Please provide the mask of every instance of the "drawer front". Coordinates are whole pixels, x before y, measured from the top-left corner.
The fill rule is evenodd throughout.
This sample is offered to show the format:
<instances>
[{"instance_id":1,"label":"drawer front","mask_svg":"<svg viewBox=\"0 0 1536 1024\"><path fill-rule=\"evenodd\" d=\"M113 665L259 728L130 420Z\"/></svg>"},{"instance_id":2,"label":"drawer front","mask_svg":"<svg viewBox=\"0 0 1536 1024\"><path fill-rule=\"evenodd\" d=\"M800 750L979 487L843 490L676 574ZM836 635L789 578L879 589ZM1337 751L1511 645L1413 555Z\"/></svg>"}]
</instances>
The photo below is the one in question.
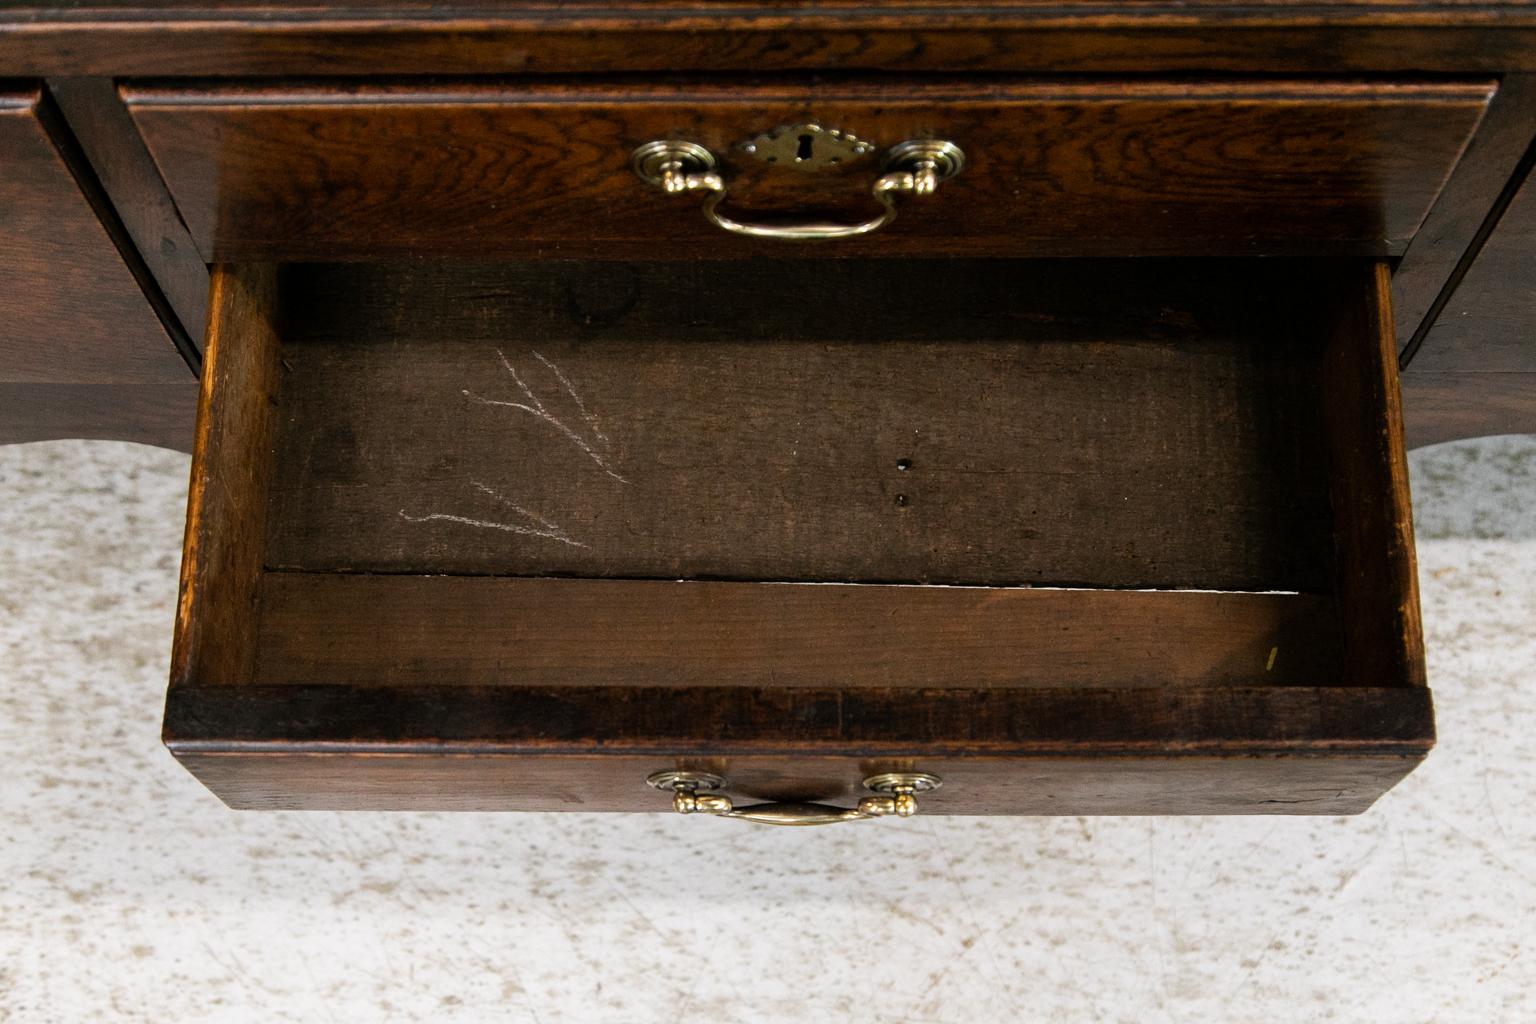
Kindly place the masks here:
<instances>
[{"instance_id":1,"label":"drawer front","mask_svg":"<svg viewBox=\"0 0 1536 1024\"><path fill-rule=\"evenodd\" d=\"M1536 175L1527 175L1416 353L1403 377L1409 443L1428 444L1470 436L1536 432Z\"/></svg>"},{"instance_id":2,"label":"drawer front","mask_svg":"<svg viewBox=\"0 0 1536 1024\"><path fill-rule=\"evenodd\" d=\"M1463 279L1459 283L1411 362L1414 372L1473 372L1536 375L1536 175L1532 175L1518 188Z\"/></svg>"},{"instance_id":3,"label":"drawer front","mask_svg":"<svg viewBox=\"0 0 1536 1024\"><path fill-rule=\"evenodd\" d=\"M700 770L727 779L726 794L740 806L791 799L847 807L869 794L860 783L875 773L918 769L938 777L943 785L917 799L924 815L1348 814L1361 812L1416 765L1433 724L1428 692L1360 688L1077 692L1011 690L932 693L900 703L874 692L865 703L832 693L699 690L595 692L287 686L274 688L212 687L172 693L165 732L180 761L232 807L255 809L300 809L669 812L670 800L645 784L659 770ZM716 737L687 751L681 735L712 729Z\"/></svg>"},{"instance_id":4,"label":"drawer front","mask_svg":"<svg viewBox=\"0 0 1536 1024\"><path fill-rule=\"evenodd\" d=\"M869 776L917 769L947 780L923 804L932 813L1343 812L1361 810L1428 750L1433 729L1423 667L1385 267L1320 261L885 261L625 264L557 263L242 266L217 268L165 736L175 754L234 806L665 810L668 797L644 784L659 770L706 771L727 778L729 799L851 801ZM840 312L809 318L794 301L824 288L842 296Z\"/></svg>"},{"instance_id":5,"label":"drawer front","mask_svg":"<svg viewBox=\"0 0 1536 1024\"><path fill-rule=\"evenodd\" d=\"M29 386L36 395L45 386L180 385L194 391L190 371L72 172L60 117L37 90L0 94L0 325L0 384ZM11 400L26 401L13 387L0 397L0 442L34 439L6 406ZM87 430L96 410L87 407L56 418L58 428Z\"/></svg>"},{"instance_id":6,"label":"drawer front","mask_svg":"<svg viewBox=\"0 0 1536 1024\"><path fill-rule=\"evenodd\" d=\"M465 85L280 88L126 86L125 97L200 247L216 259L313 259L443 255L696 256L959 252L1002 255L1263 254L1327 250L1379 255L1398 254L1415 232L1482 115L1494 87L1489 83L1098 83L983 82L966 84L634 87ZM655 140L688 141L713 153L727 196L720 210L747 223L864 222L882 211L871 192L887 154L905 140L947 140L964 152L964 168L929 196L898 196L899 218L883 230L844 241L793 244L728 235L703 220L698 192L672 196L638 178L629 165L635 148ZM777 129L809 123L869 142L830 160L769 161L754 141Z\"/></svg>"}]
</instances>

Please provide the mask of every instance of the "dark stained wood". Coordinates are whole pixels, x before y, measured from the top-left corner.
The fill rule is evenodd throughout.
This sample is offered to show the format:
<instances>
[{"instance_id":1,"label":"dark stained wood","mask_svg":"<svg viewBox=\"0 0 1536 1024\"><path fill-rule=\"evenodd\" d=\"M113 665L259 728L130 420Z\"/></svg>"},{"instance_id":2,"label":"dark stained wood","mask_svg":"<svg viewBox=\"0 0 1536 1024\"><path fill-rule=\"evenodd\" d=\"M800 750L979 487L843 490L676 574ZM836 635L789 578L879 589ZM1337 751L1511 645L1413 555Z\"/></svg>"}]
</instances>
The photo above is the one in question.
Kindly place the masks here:
<instances>
[{"instance_id":1,"label":"dark stained wood","mask_svg":"<svg viewBox=\"0 0 1536 1024\"><path fill-rule=\"evenodd\" d=\"M247 76L521 74L708 71L849 70L899 73L1002 71L1136 74L1438 72L1536 70L1536 12L1525 2L1186 3L1176 0L1119 5L1063 2L766 3L686 2L569 3L535 0L500 9L475 2L420 5L383 2L345 11L269 5L147 3L109 7L30 6L5 11L0 23L0 60L12 74Z\"/></svg>"},{"instance_id":2,"label":"dark stained wood","mask_svg":"<svg viewBox=\"0 0 1536 1024\"><path fill-rule=\"evenodd\" d=\"M1339 336L1325 355L1324 398L1329 429L1340 616L1345 634L1345 674L1362 685L1424 686L1424 656L1395 344L1392 330L1389 271L1379 264L1359 287L1359 301L1346 310L1338 326Z\"/></svg>"},{"instance_id":3,"label":"dark stained wood","mask_svg":"<svg viewBox=\"0 0 1536 1024\"><path fill-rule=\"evenodd\" d=\"M266 559L273 568L350 571L1325 591L1331 587L1332 531L1320 405L1324 315L1341 300L1337 280L1305 266L1119 263L973 263L549 265L292 267L283 280L284 363Z\"/></svg>"},{"instance_id":4,"label":"dark stained wood","mask_svg":"<svg viewBox=\"0 0 1536 1024\"><path fill-rule=\"evenodd\" d=\"M1466 274L1450 297L1410 365L1415 372L1436 373L1471 371L1506 373L1536 373L1536 172L1536 142L1522 168L1525 177L1516 179L1517 190Z\"/></svg>"},{"instance_id":5,"label":"dark stained wood","mask_svg":"<svg viewBox=\"0 0 1536 1024\"><path fill-rule=\"evenodd\" d=\"M152 0L8 0L6 7L9 17L37 23L112 20L132 23L200 17L215 22L245 22L257 17L306 23L325 22L340 14L352 19L376 19L389 14L401 19L435 13L442 20L477 12L490 20L485 0ZM1254 0L1238 6L1229 0L1140 0L1132 6L1132 13L1176 9L1196 12L1226 14L1240 6L1250 15L1298 21L1325 11L1341 19L1369 14L1444 14L1448 5L1475 18L1499 9L1518 14L1531 0L1500 3L1487 0L1452 0L1452 4L1386 0ZM1011 0L980 8L973 0L885 0L880 9L920 12L955 7L963 17L980 9L1009 10L1022 15L1039 10L1058 17L1075 6L1091 21L1103 17L1103 8L1088 4L1063 4L1058 0ZM655 0L643 5L633 0L591 0L576 9L584 13L607 11L618 13L640 10L695 11L703 9L698 0ZM822 11L869 11L866 0L819 0L811 12L804 3L787 2L776 5L781 11L812 14ZM707 7L727 14L762 11L762 0L713 0ZM524 0L510 13L570 10L573 6L564 0Z\"/></svg>"},{"instance_id":6,"label":"dark stained wood","mask_svg":"<svg viewBox=\"0 0 1536 1024\"><path fill-rule=\"evenodd\" d=\"M270 573L263 580L254 683L328 682L360 686L439 685L841 687L1176 687L1250 685L1353 685L1356 678L1342 676L1338 613L1332 598L1295 595L794 584L705 583Z\"/></svg>"},{"instance_id":7,"label":"dark stained wood","mask_svg":"<svg viewBox=\"0 0 1536 1024\"><path fill-rule=\"evenodd\" d=\"M776 246L784 256L961 252L977 255L1197 255L1317 252L1387 255L1401 252L1433 202L1492 95L1492 82L921 82L890 82L586 84L445 84L273 86L128 85L125 98L201 250L215 259L312 259L434 255L709 256L760 254ZM948 137L967 150L968 167L934 196L905 203L898 223L873 235L840 243L778 243L729 236L702 220L698 196L670 196L640 182L627 167L632 149L655 138L686 138L705 145L722 158L737 216L868 218L874 205L867 191L879 168L873 156L818 175L765 165L735 148L760 132L811 117L887 146L915 137Z\"/></svg>"},{"instance_id":8,"label":"dark stained wood","mask_svg":"<svg viewBox=\"0 0 1536 1024\"><path fill-rule=\"evenodd\" d=\"M189 371L69 165L68 136L37 90L0 93L0 325L0 382L81 385L186 383ZM110 413L87 410L80 429L109 422ZM129 395L123 388L96 391L102 397ZM64 423L56 418L42 430L59 429Z\"/></svg>"},{"instance_id":9,"label":"dark stained wood","mask_svg":"<svg viewBox=\"0 0 1536 1024\"><path fill-rule=\"evenodd\" d=\"M211 282L209 330L198 411L171 672L172 679L239 680L250 676L254 656L252 623L255 616L270 464L271 405L276 387L279 355L276 335L270 320L274 305L275 267L249 264L239 268L215 267Z\"/></svg>"},{"instance_id":10,"label":"dark stained wood","mask_svg":"<svg viewBox=\"0 0 1536 1024\"><path fill-rule=\"evenodd\" d=\"M663 756L831 754L850 757L1132 755L1136 754L1258 756L1317 753L1414 755L1423 753L1430 729L1430 698L1425 688L1227 687L1189 689L874 688L600 687L360 687L312 685L182 687L167 715L166 738L176 752L236 752L242 749L305 752L538 753L590 756L599 742L605 751Z\"/></svg>"},{"instance_id":11,"label":"dark stained wood","mask_svg":"<svg viewBox=\"0 0 1536 1024\"><path fill-rule=\"evenodd\" d=\"M1420 372L1411 367L1402 376L1406 438L1408 446L1413 447L1478 436L1527 433L1536 435L1536 373Z\"/></svg>"},{"instance_id":12,"label":"dark stained wood","mask_svg":"<svg viewBox=\"0 0 1536 1024\"><path fill-rule=\"evenodd\" d=\"M166 742L187 767L233 807L292 808L663 811L667 800L643 784L649 772L681 765L725 772L738 799L851 800L869 772L913 767L940 773L946 785L922 803L924 814L1358 813L1414 766L1433 741L1432 709L1426 689L1215 688L1188 690L897 690L406 688L278 687L173 688L167 704Z\"/></svg>"},{"instance_id":13,"label":"dark stained wood","mask_svg":"<svg viewBox=\"0 0 1536 1024\"><path fill-rule=\"evenodd\" d=\"M132 441L185 451L191 451L198 390L197 381L187 374L182 380L163 383L105 384L0 383L0 445L67 438Z\"/></svg>"},{"instance_id":14,"label":"dark stained wood","mask_svg":"<svg viewBox=\"0 0 1536 1024\"><path fill-rule=\"evenodd\" d=\"M663 810L643 776L680 763L728 772L737 798L854 800L862 774L910 765L947 776L924 813L1348 813L1362 810L1429 750L1434 724L1423 672L1385 272L1158 265L1118 274L1035 266L878 267L846 260L806 272L747 262L707 268L413 268L229 269L218 272L165 738L178 757L234 806ZM1535 425L1522 198L1494 203L1533 134L1536 4L1511 0L1141 0L1125 4L1038 0L523 0L511 7L460 0L72 0L0 9L0 69L49 81L67 115L28 89L0 97L0 254L30 275L0 298L7 323L47 327L46 346L0 338L0 439L81 431L172 438L186 382L125 342L174 307L189 336L199 328L201 261L630 255L647 261L760 257L774 247L729 239L702 224L696 200L649 192L624 167L630 148L655 136L692 136L725 155L734 211L863 216L870 165L811 181L746 163L730 146L772 125L813 116L889 144L909 135L954 135L972 165L930 201L906 203L894 230L848 246L788 247L780 257L918 255L1398 255L1401 319L1410 441ZM405 523L410 499L439 504L482 467L569 504L515 512L521 534L442 519ZM1206 593L524 578L549 573L1203 585L1306 593ZM545 375L510 406L465 405L464 391L508 381L497 347ZM58 262L116 250L117 269L68 279ZM67 183L58 208L26 201L35 181ZM1473 311L1483 333L1456 332L1456 310ZM489 413L527 417L510 438ZM70 242L71 217L100 235Z\"/></svg>"},{"instance_id":15,"label":"dark stained wood","mask_svg":"<svg viewBox=\"0 0 1536 1024\"><path fill-rule=\"evenodd\" d=\"M1442 302L1465 273L1492 224L1485 225L1493 199L1503 191L1536 134L1536 75L1506 75L1469 147L1393 274L1393 295L1397 342L1408 363L1432 324Z\"/></svg>"},{"instance_id":16,"label":"dark stained wood","mask_svg":"<svg viewBox=\"0 0 1536 1024\"><path fill-rule=\"evenodd\" d=\"M1363 812L1421 761L1420 755L1332 755L1324 757L1174 757L1160 756L1038 757L1027 761L973 756L921 759L916 765L945 779L943 788L920 799L920 815L1349 815ZM293 753L286 752L178 753L178 760L227 804L235 809L670 812L667 798L644 784L647 774L675 766L667 757L614 755L586 756L412 753ZM703 766L728 771L733 784L727 793L740 803L789 799L852 805L864 793L859 783L869 772L912 764L797 755L790 758L742 757ZM729 835L741 822L694 821L702 842ZM911 825L891 821L862 823L852 828L901 828Z\"/></svg>"},{"instance_id":17,"label":"dark stained wood","mask_svg":"<svg viewBox=\"0 0 1536 1024\"><path fill-rule=\"evenodd\" d=\"M1250 266L1161 268L1031 264L1028 276L955 264L970 289L939 272L922 288L884 264L837 279L845 311L821 319L759 323L747 333L755 357L787 343L861 360L870 351L906 369L916 345L947 347L948 360L917 367L929 383L966 370L954 336L977 348L1051 338L1087 375L1126 348L1196 352L1213 336L1237 351L1257 338L1274 364L1324 366L1339 379L1306 395L1314 424L1352 431L1351 397L1368 436L1308 456L1328 474L1359 474L1353 485L1332 484L1333 509L1320 525L1344 547L1338 596L481 578L443 574L464 541L426 550L413 574L264 572L252 508L268 493L258 469L274 451L273 488L323 466L321 479L367 489L401 479L368 463L385 449L334 425L350 390L397 417L430 399L382 388L392 374L321 380L304 364L311 348L363 369L382 353L431 351L430 323L448 338L530 330L582 353L626 342L637 391L662 350L698 367L736 322L750 322L727 285L685 319L672 295L713 296L700 280L741 278L738 267L645 268L628 296L595 267L550 293L527 268L459 268L457 277L414 268L291 268L236 316L217 311L189 531L189 570L164 736L172 751L233 806L664 809L643 775L679 763L727 771L739 797L846 799L865 773L906 764L951 774L935 813L1358 812L1421 758L1434 740L1428 695L1413 672L1414 638L1378 595L1399 593L1403 552L1389 554L1366 581L1381 514L1398 515L1401 448L1391 446L1389 301L1382 272L1264 262ZM445 461L474 457L478 431L447 415L399 443L437 450ZM272 419L292 416L294 392L331 395L333 406L309 405L314 441L302 451L266 436ZM864 292L902 296L943 332L898 316L893 337L855 315ZM571 422L608 429L603 406L568 375ZM1400 653L1335 649L1341 612L1384 620L1343 631L1346 644L1398 643ZM749 276L762 300L802 271L760 263ZM226 567L224 604L216 607L198 566L217 550ZM801 387L824 377L869 394L870 386L832 364L791 378ZM1230 406L1208 410L1226 426L1202 454L1214 462L1242 435L1226 419ZM386 357L395 378L417 381L435 361ZM1078 412L1070 389L1036 399L1070 422ZM1013 321L998 321L982 298L1002 280ZM234 422L233 409L256 420L254 431L213 434L207 424ZM386 505L362 502L351 524L365 533ZM927 412L931 423L978 406L956 398ZM221 514L212 488L240 488L247 496ZM760 434L778 430L776 418L740 410ZM282 328L234 328L261 309ZM1134 469L1104 461L1103 474L1149 474L1150 456ZM1161 386L1189 397L1189 381L1170 371ZM924 290L957 287L953 309ZM436 500L442 485L421 477L412 486ZM272 532L303 546L299 522ZM753 467L725 462L714 475L749 474ZM683 416L697 405L685 394L667 406ZM1148 453L1164 442L1152 431L1135 442ZM779 418L809 414L785 398ZM1113 281L1118 303L1092 303ZM879 396L867 394L864 414L878 418ZM1269 473L1293 479L1283 462L1264 462ZM1141 302L1161 280L1162 306ZM216 272L216 292L242 276ZM951 488L992 486L985 475ZM1310 431L1300 409L1291 435Z\"/></svg>"},{"instance_id":18,"label":"dark stained wood","mask_svg":"<svg viewBox=\"0 0 1536 1024\"><path fill-rule=\"evenodd\" d=\"M1424 337L1403 377L1407 439L1411 446L1490 434L1536 433L1536 177L1530 176L1536 164L1536 145L1532 143L1502 207L1490 218L1487 237Z\"/></svg>"},{"instance_id":19,"label":"dark stained wood","mask_svg":"<svg viewBox=\"0 0 1536 1024\"><path fill-rule=\"evenodd\" d=\"M207 318L208 271L113 84L109 79L56 78L48 82L49 92L59 106L115 211L175 317L172 327L194 367L200 365L201 334Z\"/></svg>"}]
</instances>

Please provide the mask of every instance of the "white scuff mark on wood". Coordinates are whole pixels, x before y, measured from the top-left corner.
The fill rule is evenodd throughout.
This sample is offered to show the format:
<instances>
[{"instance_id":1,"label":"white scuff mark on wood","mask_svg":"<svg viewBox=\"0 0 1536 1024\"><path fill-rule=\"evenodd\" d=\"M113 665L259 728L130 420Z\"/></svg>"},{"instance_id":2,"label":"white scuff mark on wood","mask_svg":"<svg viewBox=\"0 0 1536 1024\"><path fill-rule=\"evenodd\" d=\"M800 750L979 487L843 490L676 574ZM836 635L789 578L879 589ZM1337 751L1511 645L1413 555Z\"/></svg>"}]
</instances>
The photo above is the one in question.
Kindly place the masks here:
<instances>
[{"instance_id":1,"label":"white scuff mark on wood","mask_svg":"<svg viewBox=\"0 0 1536 1024\"><path fill-rule=\"evenodd\" d=\"M522 402L491 399L464 388L462 393L471 400L484 405L512 408L530 414L552 426L588 456L606 474L619 482L628 484L628 480L613 469L610 463L612 445L565 374L552 362L537 352L530 350L541 363L552 372L576 406L592 436L590 441L548 410L540 398L525 382L501 349L497 347L496 352L504 367L527 401Z\"/></svg>"},{"instance_id":2,"label":"white scuff mark on wood","mask_svg":"<svg viewBox=\"0 0 1536 1024\"><path fill-rule=\"evenodd\" d=\"M472 486L528 519L549 530L560 532L558 525L524 508L494 489L479 481L471 481Z\"/></svg>"},{"instance_id":3,"label":"white scuff mark on wood","mask_svg":"<svg viewBox=\"0 0 1536 1024\"><path fill-rule=\"evenodd\" d=\"M611 448L611 442L601 429L595 416L589 412L577 391L558 366L535 350L530 350L531 354L551 371L574 402L596 440L605 448Z\"/></svg>"},{"instance_id":4,"label":"white scuff mark on wood","mask_svg":"<svg viewBox=\"0 0 1536 1024\"><path fill-rule=\"evenodd\" d=\"M532 536L549 538L574 547L587 548L587 545L572 539L560 531L555 531L511 523L484 520L447 513L429 513L419 516L413 515L402 509L398 514L404 519L413 523L420 523L432 521L446 521L474 527L492 529Z\"/></svg>"},{"instance_id":5,"label":"white scuff mark on wood","mask_svg":"<svg viewBox=\"0 0 1536 1024\"><path fill-rule=\"evenodd\" d=\"M493 529L554 540L571 546L585 549L589 546L573 539L557 524L519 505L492 488L478 481L470 481L474 487L504 505L527 521L523 524L474 518L449 513L433 512L422 515L413 515L402 509L399 513L401 517L410 522L417 523L439 521L451 522L478 528Z\"/></svg>"}]
</instances>

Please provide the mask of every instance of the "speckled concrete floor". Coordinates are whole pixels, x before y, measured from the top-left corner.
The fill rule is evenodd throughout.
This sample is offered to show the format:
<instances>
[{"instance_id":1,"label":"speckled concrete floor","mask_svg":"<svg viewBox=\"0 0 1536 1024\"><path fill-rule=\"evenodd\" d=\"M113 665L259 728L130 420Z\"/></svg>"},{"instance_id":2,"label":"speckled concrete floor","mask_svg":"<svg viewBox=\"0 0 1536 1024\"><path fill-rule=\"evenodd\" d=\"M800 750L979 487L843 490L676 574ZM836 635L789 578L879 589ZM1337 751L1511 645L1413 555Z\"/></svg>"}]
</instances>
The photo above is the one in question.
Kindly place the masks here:
<instances>
[{"instance_id":1,"label":"speckled concrete floor","mask_svg":"<svg viewBox=\"0 0 1536 1024\"><path fill-rule=\"evenodd\" d=\"M200 1021L828 1022L1219 1021L1495 1022L1536 1020L1536 514L1536 438L1445 445L1413 456L1425 617L1442 740L1430 761L1365 815L1348 819L925 819L822 832L782 832L667 816L230 813L173 762L158 743L187 464L185 457L126 445L62 442L0 450L0 1020L21 1022Z\"/></svg>"}]
</instances>

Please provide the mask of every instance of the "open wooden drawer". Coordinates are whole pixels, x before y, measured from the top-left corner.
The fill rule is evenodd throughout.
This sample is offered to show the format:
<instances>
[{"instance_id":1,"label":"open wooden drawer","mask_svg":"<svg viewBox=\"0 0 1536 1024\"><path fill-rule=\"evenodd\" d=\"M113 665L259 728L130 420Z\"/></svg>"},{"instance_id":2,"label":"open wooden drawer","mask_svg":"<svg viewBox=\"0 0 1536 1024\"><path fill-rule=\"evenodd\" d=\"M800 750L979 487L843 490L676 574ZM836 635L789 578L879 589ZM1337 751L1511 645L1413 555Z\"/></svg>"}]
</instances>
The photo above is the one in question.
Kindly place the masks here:
<instances>
[{"instance_id":1,"label":"open wooden drawer","mask_svg":"<svg viewBox=\"0 0 1536 1024\"><path fill-rule=\"evenodd\" d=\"M667 810L669 797L646 784L658 770L711 773L739 808L757 800L854 805L870 775L926 771L944 784L918 798L926 814L1359 812L1425 755L1434 735L1423 663L1385 268L1358 264L957 261L238 266L216 270L165 741L180 760L233 807Z\"/></svg>"}]
</instances>

